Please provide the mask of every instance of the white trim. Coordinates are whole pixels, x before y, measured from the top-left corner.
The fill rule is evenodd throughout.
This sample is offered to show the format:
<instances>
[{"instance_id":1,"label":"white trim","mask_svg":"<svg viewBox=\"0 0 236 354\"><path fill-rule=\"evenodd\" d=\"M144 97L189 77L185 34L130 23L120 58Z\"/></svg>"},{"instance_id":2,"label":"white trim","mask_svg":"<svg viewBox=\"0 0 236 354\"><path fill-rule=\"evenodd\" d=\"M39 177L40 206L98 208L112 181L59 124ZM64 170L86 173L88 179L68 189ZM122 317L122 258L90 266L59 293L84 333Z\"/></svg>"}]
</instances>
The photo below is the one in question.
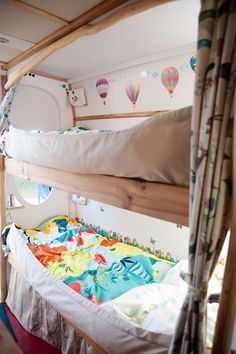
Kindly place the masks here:
<instances>
[{"instance_id":1,"label":"white trim","mask_svg":"<svg viewBox=\"0 0 236 354\"><path fill-rule=\"evenodd\" d=\"M190 53L194 54L196 50L196 43L194 42L195 43L190 43L180 47L177 47L162 51L158 52L135 59L120 63L102 70L100 70L87 74L75 77L68 80L68 83L72 84L86 80L91 79L98 76L125 69L142 64L165 59L168 58Z\"/></svg>"}]
</instances>

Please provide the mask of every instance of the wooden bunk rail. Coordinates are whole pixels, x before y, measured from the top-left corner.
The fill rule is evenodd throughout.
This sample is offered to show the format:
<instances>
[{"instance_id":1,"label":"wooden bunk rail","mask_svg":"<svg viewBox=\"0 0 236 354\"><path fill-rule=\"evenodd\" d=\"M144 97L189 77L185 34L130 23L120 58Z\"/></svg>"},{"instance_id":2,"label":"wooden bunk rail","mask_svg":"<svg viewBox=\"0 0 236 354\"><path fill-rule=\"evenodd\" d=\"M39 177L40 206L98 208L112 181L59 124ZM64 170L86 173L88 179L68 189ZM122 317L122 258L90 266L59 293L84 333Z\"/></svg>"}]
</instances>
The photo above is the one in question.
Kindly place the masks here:
<instances>
[{"instance_id":1,"label":"wooden bunk rail","mask_svg":"<svg viewBox=\"0 0 236 354\"><path fill-rule=\"evenodd\" d=\"M158 183L142 181L131 179L100 175L95 175L77 174L40 166L29 163L21 162L6 157L5 162L5 171L9 174L29 179L31 181L44 184L79 195L124 209L154 217L162 219L171 222L183 225L188 225L188 188Z\"/></svg>"},{"instance_id":2,"label":"wooden bunk rail","mask_svg":"<svg viewBox=\"0 0 236 354\"><path fill-rule=\"evenodd\" d=\"M94 115L87 116L83 116L75 117L74 120L77 121L87 121L92 120L111 119L115 119L132 118L136 118L151 117L167 111L163 110L164 111L156 111L136 112L120 113L114 114Z\"/></svg>"},{"instance_id":3,"label":"wooden bunk rail","mask_svg":"<svg viewBox=\"0 0 236 354\"><path fill-rule=\"evenodd\" d=\"M5 194L4 189L5 191L4 174L4 159L1 155L0 158L0 230L2 230L5 226L6 221L5 208ZM1 303L5 301L6 295L6 262L2 249L2 239L0 236L0 301Z\"/></svg>"}]
</instances>

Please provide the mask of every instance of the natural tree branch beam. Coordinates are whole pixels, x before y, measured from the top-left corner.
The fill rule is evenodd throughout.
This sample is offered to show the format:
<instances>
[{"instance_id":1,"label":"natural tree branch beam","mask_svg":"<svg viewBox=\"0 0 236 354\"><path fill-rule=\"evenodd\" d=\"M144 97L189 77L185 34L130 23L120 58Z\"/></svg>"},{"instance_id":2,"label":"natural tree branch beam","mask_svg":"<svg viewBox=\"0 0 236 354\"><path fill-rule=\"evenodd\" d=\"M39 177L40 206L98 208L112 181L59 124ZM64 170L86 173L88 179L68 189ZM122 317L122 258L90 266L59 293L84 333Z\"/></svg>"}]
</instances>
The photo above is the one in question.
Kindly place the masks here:
<instances>
[{"instance_id":1,"label":"natural tree branch beam","mask_svg":"<svg viewBox=\"0 0 236 354\"><path fill-rule=\"evenodd\" d=\"M67 26L61 28L52 33L24 52L20 54L10 61L5 65L3 65L3 69L7 70L25 60L34 54L35 54L49 45L68 34L82 26L104 15L118 6L123 4L129 0L105 0L90 9L75 19Z\"/></svg>"},{"instance_id":2,"label":"natural tree branch beam","mask_svg":"<svg viewBox=\"0 0 236 354\"><path fill-rule=\"evenodd\" d=\"M30 71L53 53L80 38L96 34L106 29L115 24L132 16L142 12L158 5L170 2L170 0L143 0L141 1L137 1L113 13L109 16L97 23L93 25L87 25L83 26L71 33L55 42L44 49L22 68L6 83L5 88L8 90L12 86L23 76L29 71Z\"/></svg>"},{"instance_id":3,"label":"natural tree branch beam","mask_svg":"<svg viewBox=\"0 0 236 354\"><path fill-rule=\"evenodd\" d=\"M65 26L69 25L70 22L65 20L62 18L56 15L44 10L30 4L21 0L4 0L11 4L28 11L38 15L42 17L44 17L50 20L60 24L60 25Z\"/></svg>"}]
</instances>

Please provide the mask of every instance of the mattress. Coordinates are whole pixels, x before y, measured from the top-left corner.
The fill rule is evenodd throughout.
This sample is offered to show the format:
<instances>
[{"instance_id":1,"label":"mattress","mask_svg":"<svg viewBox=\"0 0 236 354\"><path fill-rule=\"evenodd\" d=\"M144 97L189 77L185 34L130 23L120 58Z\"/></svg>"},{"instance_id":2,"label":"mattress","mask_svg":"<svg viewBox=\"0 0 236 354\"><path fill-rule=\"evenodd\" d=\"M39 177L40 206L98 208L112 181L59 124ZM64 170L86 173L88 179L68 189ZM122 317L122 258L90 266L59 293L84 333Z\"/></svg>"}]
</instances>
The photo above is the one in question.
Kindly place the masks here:
<instances>
[{"instance_id":1,"label":"mattress","mask_svg":"<svg viewBox=\"0 0 236 354\"><path fill-rule=\"evenodd\" d=\"M113 131L102 130L98 131L77 129L78 128L63 132L57 132L43 133L39 131L29 132L18 129L11 126L4 138L4 147L6 154L14 159L76 173L111 175L120 177L139 178L144 180L167 183L184 186L189 184L190 137L191 113L191 107L160 114L128 129Z\"/></svg>"}]
</instances>

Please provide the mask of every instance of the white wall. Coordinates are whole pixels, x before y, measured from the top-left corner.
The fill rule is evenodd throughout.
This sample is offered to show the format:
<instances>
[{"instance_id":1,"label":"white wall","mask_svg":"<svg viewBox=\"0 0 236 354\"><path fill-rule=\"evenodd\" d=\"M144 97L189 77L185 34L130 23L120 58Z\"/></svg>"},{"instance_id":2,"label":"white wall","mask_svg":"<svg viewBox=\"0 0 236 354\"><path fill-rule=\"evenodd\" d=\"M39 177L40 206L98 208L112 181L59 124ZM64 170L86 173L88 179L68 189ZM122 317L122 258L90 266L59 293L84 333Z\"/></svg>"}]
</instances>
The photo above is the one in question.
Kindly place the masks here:
<instances>
[{"instance_id":1,"label":"white wall","mask_svg":"<svg viewBox=\"0 0 236 354\"><path fill-rule=\"evenodd\" d=\"M133 105L126 96L125 87L126 82L130 80L139 80L141 87L141 91L135 109L137 111L167 110L192 105L194 80L194 73L189 65L189 61L193 53L186 53L186 54L150 63L137 66L98 77L93 78L74 84L72 88L81 87L85 87L88 105L77 110L77 115L92 115L127 112L134 112ZM132 238L136 238L138 242L152 248L154 248L150 241L151 238L156 240L155 248L159 248L166 252L169 251L175 257L179 259L186 258L188 250L188 227L179 228L174 224L163 221L96 202L89 200L86 206L78 205L76 209L77 215L83 218L86 222L97 224L104 228L119 232ZM94 129L98 128L119 129L127 128L148 118L131 118L127 119L99 120L79 122L78 124ZM172 98L162 84L160 78L162 70L168 66L173 66L177 68L179 72L179 81L177 85ZM109 90L107 98L107 104L104 105L96 90L96 81L101 78L106 78L109 82ZM157 72L160 75L155 78L149 74L147 78L140 76L145 71L151 73Z\"/></svg>"},{"instance_id":2,"label":"white wall","mask_svg":"<svg viewBox=\"0 0 236 354\"><path fill-rule=\"evenodd\" d=\"M45 131L52 130L58 130L68 128L72 126L72 112L65 91L62 87L62 82L61 82L36 75L35 77L27 75L21 81L17 89L16 95L13 102L10 117L11 123L18 128L28 130L37 129L41 129ZM15 222L20 224L24 227L34 227L45 219L58 214L68 214L69 208L68 193L54 190L45 202L38 206L29 205L21 196L18 191L13 176L7 176L6 181L6 195L11 193L15 194L20 203L26 207L24 209L12 210L10 213L12 218ZM9 220L9 212L7 216Z\"/></svg>"},{"instance_id":3,"label":"white wall","mask_svg":"<svg viewBox=\"0 0 236 354\"><path fill-rule=\"evenodd\" d=\"M62 87L62 82L38 76L27 75L22 78L17 88L17 91L13 101L10 118L11 124L18 128L25 129L25 130L40 129L47 131L65 129L72 126L72 115L71 108L68 102L67 96L64 89Z\"/></svg>"},{"instance_id":4,"label":"white wall","mask_svg":"<svg viewBox=\"0 0 236 354\"><path fill-rule=\"evenodd\" d=\"M193 100L194 73L189 65L189 61L193 53L190 52L183 55L164 59L147 64L140 65L130 68L107 74L74 84L74 87L85 87L87 96L88 105L77 110L77 114L82 116L87 115L103 114L127 112L133 112L175 109L186 106L191 105ZM168 92L161 82L161 73L163 69L172 65L179 70L179 81L171 98ZM125 83L131 80L138 80L141 87L140 94L136 104L135 110L132 104L128 98L125 91ZM97 93L96 86L96 81L101 78L106 78L109 82L109 89L105 106ZM146 73L149 77L142 77ZM150 75L158 75L156 78Z\"/></svg>"}]
</instances>

